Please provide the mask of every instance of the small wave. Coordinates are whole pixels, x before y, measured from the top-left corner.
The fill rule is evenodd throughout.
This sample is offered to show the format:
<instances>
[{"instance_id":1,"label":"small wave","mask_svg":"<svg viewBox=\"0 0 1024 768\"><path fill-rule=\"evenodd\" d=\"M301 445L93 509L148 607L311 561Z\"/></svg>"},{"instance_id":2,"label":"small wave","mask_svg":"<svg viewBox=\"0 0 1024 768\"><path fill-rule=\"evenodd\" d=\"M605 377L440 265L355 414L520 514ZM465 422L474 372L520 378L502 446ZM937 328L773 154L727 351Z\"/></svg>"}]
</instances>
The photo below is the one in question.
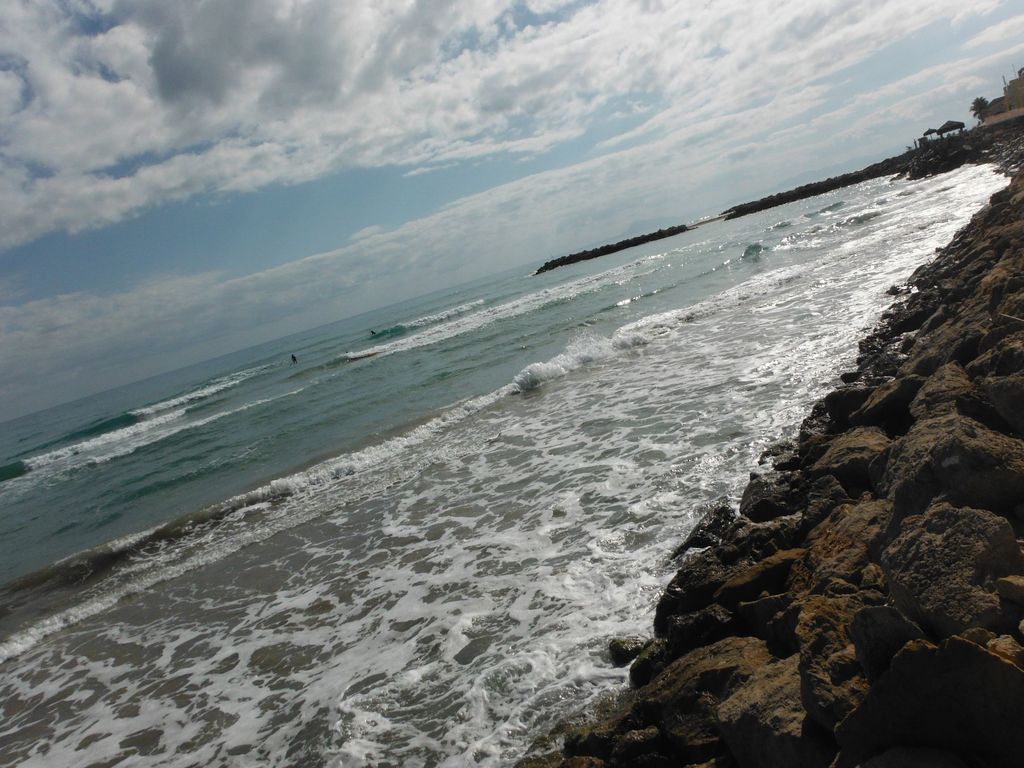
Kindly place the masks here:
<instances>
[{"instance_id":1,"label":"small wave","mask_svg":"<svg viewBox=\"0 0 1024 768\"><path fill-rule=\"evenodd\" d=\"M768 231L773 231L788 228L793 226L792 221L784 220L772 225L767 228Z\"/></svg>"},{"instance_id":2,"label":"small wave","mask_svg":"<svg viewBox=\"0 0 1024 768\"><path fill-rule=\"evenodd\" d=\"M165 411L176 409L206 398L231 388L273 367L273 363L233 373L229 375L218 378L203 386L176 397L151 405L131 411L130 414L143 418L147 418Z\"/></svg>"},{"instance_id":3,"label":"small wave","mask_svg":"<svg viewBox=\"0 0 1024 768\"><path fill-rule=\"evenodd\" d=\"M618 331L610 338L591 333L582 333L571 340L565 351L547 361L531 363L513 378L513 385L518 392L528 392L553 379L560 378L593 362L611 358L617 351L645 345L650 341L646 334L633 330L628 331Z\"/></svg>"},{"instance_id":4,"label":"small wave","mask_svg":"<svg viewBox=\"0 0 1024 768\"><path fill-rule=\"evenodd\" d=\"M59 441L63 442L92 437L133 425L139 422L141 417L135 413L127 412L111 418L100 420L80 430L70 433Z\"/></svg>"},{"instance_id":5,"label":"small wave","mask_svg":"<svg viewBox=\"0 0 1024 768\"><path fill-rule=\"evenodd\" d=\"M882 215L884 211L875 210L877 211L868 211L864 213L852 216L845 219L840 222L839 226L854 226L866 223Z\"/></svg>"},{"instance_id":6,"label":"small wave","mask_svg":"<svg viewBox=\"0 0 1024 768\"><path fill-rule=\"evenodd\" d=\"M845 201L840 200L813 212L805 214L805 218L812 218L835 211L846 205Z\"/></svg>"},{"instance_id":7,"label":"small wave","mask_svg":"<svg viewBox=\"0 0 1024 768\"><path fill-rule=\"evenodd\" d=\"M411 328L416 328L434 324L445 321L466 313L484 304L484 299L479 299L440 312L422 317L405 324Z\"/></svg>"},{"instance_id":8,"label":"small wave","mask_svg":"<svg viewBox=\"0 0 1024 768\"><path fill-rule=\"evenodd\" d=\"M768 249L760 243L755 243L746 245L742 258L746 260L756 261L760 259L761 254Z\"/></svg>"}]
</instances>

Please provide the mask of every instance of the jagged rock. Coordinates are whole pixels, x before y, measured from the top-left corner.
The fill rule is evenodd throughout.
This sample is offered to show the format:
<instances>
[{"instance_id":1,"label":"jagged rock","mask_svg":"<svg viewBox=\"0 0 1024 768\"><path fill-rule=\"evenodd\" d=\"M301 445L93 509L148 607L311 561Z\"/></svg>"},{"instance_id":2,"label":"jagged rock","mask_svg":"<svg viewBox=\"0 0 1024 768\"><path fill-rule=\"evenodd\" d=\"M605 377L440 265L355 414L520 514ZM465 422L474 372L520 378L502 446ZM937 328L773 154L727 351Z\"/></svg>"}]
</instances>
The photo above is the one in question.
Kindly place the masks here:
<instances>
[{"instance_id":1,"label":"jagged rock","mask_svg":"<svg viewBox=\"0 0 1024 768\"><path fill-rule=\"evenodd\" d=\"M827 768L836 753L828 733L818 730L808 719L800 701L800 682L795 656L762 666L717 707L718 726L730 751L744 768L775 768L779 766L792 766L796 768Z\"/></svg>"},{"instance_id":2,"label":"jagged rock","mask_svg":"<svg viewBox=\"0 0 1024 768\"><path fill-rule=\"evenodd\" d=\"M672 555L673 560L690 550L720 545L727 534L737 524L736 513L728 503L721 502L708 509L701 517L698 523Z\"/></svg>"},{"instance_id":3,"label":"jagged rock","mask_svg":"<svg viewBox=\"0 0 1024 768\"><path fill-rule=\"evenodd\" d=\"M991 377L984 379L981 383L981 388L990 399L996 412L1019 434L1024 434L1024 375L1012 375L1014 376Z\"/></svg>"},{"instance_id":4,"label":"jagged rock","mask_svg":"<svg viewBox=\"0 0 1024 768\"><path fill-rule=\"evenodd\" d=\"M889 667L891 660L896 653L912 640L924 638L923 630L892 606L866 606L855 613L850 624L849 635L854 644L855 656L869 681L874 681Z\"/></svg>"},{"instance_id":5,"label":"jagged rock","mask_svg":"<svg viewBox=\"0 0 1024 768\"><path fill-rule=\"evenodd\" d=\"M625 666L631 662L642 652L648 641L646 638L631 636L630 637L616 638L610 641L609 646L609 652L614 666L619 667Z\"/></svg>"},{"instance_id":6,"label":"jagged rock","mask_svg":"<svg viewBox=\"0 0 1024 768\"><path fill-rule=\"evenodd\" d=\"M629 674L631 683L636 687L640 687L646 684L664 669L668 661L665 653L667 645L664 639L655 639L648 642L630 666Z\"/></svg>"},{"instance_id":7,"label":"jagged rock","mask_svg":"<svg viewBox=\"0 0 1024 768\"><path fill-rule=\"evenodd\" d=\"M883 551L881 559L895 602L902 612L928 630L944 637L970 627L978 626L996 629L1005 625L1008 617L1001 612L999 596L995 593L997 578L1024 571L1024 561L1012 529L1005 519L983 510L957 507L945 502L937 502L920 515L903 520L901 533Z\"/></svg>"},{"instance_id":8,"label":"jagged rock","mask_svg":"<svg viewBox=\"0 0 1024 768\"><path fill-rule=\"evenodd\" d=\"M965 757L974 756L983 764L998 768L1014 768L1020 765L1024 747L1024 732L1019 713L1020 702L1024 700L1024 672L1008 661L972 642L953 636L937 647L923 640L910 641L893 659L889 670L875 682L862 704L837 727L836 736L846 759L867 758L896 746L908 744L950 751Z\"/></svg>"},{"instance_id":9,"label":"jagged rock","mask_svg":"<svg viewBox=\"0 0 1024 768\"><path fill-rule=\"evenodd\" d=\"M860 703L868 687L848 634L848 628L855 613L865 606L865 593L856 592L849 595L834 596L812 595L801 600L796 632L799 651L799 670L803 705L810 718L829 731Z\"/></svg>"},{"instance_id":10,"label":"jagged rock","mask_svg":"<svg viewBox=\"0 0 1024 768\"><path fill-rule=\"evenodd\" d=\"M791 549L779 551L741 570L726 581L715 593L714 598L716 602L727 608L734 609L740 601L749 601L759 596L764 592L771 594L781 591L792 566L804 553L804 549Z\"/></svg>"},{"instance_id":11,"label":"jagged rock","mask_svg":"<svg viewBox=\"0 0 1024 768\"><path fill-rule=\"evenodd\" d=\"M911 421L909 406L924 382L923 376L908 375L894 379L878 387L861 407L850 415L849 420L851 424L861 426L878 426L890 434L901 434L905 432Z\"/></svg>"},{"instance_id":12,"label":"jagged rock","mask_svg":"<svg viewBox=\"0 0 1024 768\"><path fill-rule=\"evenodd\" d=\"M708 645L732 634L736 627L735 616L721 605L714 604L699 611L670 618L667 636L667 656L672 659L676 658L696 648Z\"/></svg>"},{"instance_id":13,"label":"jagged rock","mask_svg":"<svg viewBox=\"0 0 1024 768\"><path fill-rule=\"evenodd\" d=\"M656 635L664 636L667 631L668 619L672 616L699 610L711 604L715 593L730 576L730 568L721 561L722 552L720 548L709 548L686 559L665 589L655 609L654 628Z\"/></svg>"},{"instance_id":14,"label":"jagged rock","mask_svg":"<svg viewBox=\"0 0 1024 768\"><path fill-rule=\"evenodd\" d=\"M878 542L888 525L892 510L891 502L883 500L842 505L836 508L826 520L810 532L805 543L806 554L793 566L789 583L791 589L799 593L813 590L818 584L838 578L857 585L860 581L863 571L871 563L871 549L878 550Z\"/></svg>"},{"instance_id":15,"label":"jagged rock","mask_svg":"<svg viewBox=\"0 0 1024 768\"><path fill-rule=\"evenodd\" d=\"M773 654L780 657L785 657L797 652L798 648L795 632L800 607L794 604L793 595L787 591L776 595L770 595L748 602L740 602L737 607L737 614L747 631L765 641Z\"/></svg>"},{"instance_id":16,"label":"jagged rock","mask_svg":"<svg viewBox=\"0 0 1024 768\"><path fill-rule=\"evenodd\" d=\"M775 472L766 474L752 473L740 501L739 511L741 515L755 522L765 522L792 512L789 502L791 494L790 482L792 478L791 473L780 473Z\"/></svg>"},{"instance_id":17,"label":"jagged rock","mask_svg":"<svg viewBox=\"0 0 1024 768\"><path fill-rule=\"evenodd\" d=\"M878 472L879 490L894 501L901 516L923 511L936 496L943 494L955 503L966 504L1009 515L1024 496L1024 441L993 431L971 418L953 413L917 421L907 434L894 442L888 453L884 468Z\"/></svg>"},{"instance_id":18,"label":"jagged rock","mask_svg":"<svg viewBox=\"0 0 1024 768\"><path fill-rule=\"evenodd\" d=\"M1016 375L1024 371L1024 330L1007 336L1002 339L991 349L983 353L966 366L968 373L975 378L982 377Z\"/></svg>"},{"instance_id":19,"label":"jagged rock","mask_svg":"<svg viewBox=\"0 0 1024 768\"><path fill-rule=\"evenodd\" d=\"M655 755L664 748L663 739L658 728L654 726L628 731L616 740L611 756L612 763L622 765L638 765L641 758L648 756Z\"/></svg>"},{"instance_id":20,"label":"jagged rock","mask_svg":"<svg viewBox=\"0 0 1024 768\"><path fill-rule=\"evenodd\" d=\"M810 473L815 477L829 474L834 475L849 495L854 496L872 486L868 466L890 446L890 439L878 427L857 427L835 438L825 453L811 468Z\"/></svg>"}]
</instances>

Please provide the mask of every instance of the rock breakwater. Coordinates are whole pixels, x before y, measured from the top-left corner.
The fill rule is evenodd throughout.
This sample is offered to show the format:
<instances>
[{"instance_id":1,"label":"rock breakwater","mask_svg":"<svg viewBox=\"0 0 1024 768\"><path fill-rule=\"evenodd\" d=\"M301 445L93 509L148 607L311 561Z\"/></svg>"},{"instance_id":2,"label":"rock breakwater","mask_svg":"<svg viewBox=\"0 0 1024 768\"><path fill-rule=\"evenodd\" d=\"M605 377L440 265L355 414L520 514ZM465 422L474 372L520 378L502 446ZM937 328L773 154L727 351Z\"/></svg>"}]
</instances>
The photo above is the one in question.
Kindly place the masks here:
<instances>
[{"instance_id":1,"label":"rock breakwater","mask_svg":"<svg viewBox=\"0 0 1024 768\"><path fill-rule=\"evenodd\" d=\"M795 441L772 450L744 492L737 511L724 504L710 511L677 551L678 569L656 605L653 640L616 643L615 658L629 667L634 690L599 720L566 732L561 750L523 760L522 766L694 766L725 768L885 768L889 766L1018 766L1024 758L1024 722L1017 711L1024 698L1024 287L1024 176L1019 175L930 262L914 273L874 332L861 342L857 368L841 376L844 384L816 404Z\"/></svg>"}]
</instances>

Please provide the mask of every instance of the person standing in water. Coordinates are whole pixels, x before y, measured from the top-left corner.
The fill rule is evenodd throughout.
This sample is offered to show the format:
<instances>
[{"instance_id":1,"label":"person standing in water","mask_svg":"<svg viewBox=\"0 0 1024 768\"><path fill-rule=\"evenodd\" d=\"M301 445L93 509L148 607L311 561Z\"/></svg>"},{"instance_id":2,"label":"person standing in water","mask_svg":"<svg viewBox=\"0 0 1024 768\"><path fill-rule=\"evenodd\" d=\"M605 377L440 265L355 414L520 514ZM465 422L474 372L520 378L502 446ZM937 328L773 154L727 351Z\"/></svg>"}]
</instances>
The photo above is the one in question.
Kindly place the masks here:
<instances>
[{"instance_id":1,"label":"person standing in water","mask_svg":"<svg viewBox=\"0 0 1024 768\"><path fill-rule=\"evenodd\" d=\"M292 364L298 363L297 362L297 358L295 354L291 354L291 360Z\"/></svg>"}]
</instances>

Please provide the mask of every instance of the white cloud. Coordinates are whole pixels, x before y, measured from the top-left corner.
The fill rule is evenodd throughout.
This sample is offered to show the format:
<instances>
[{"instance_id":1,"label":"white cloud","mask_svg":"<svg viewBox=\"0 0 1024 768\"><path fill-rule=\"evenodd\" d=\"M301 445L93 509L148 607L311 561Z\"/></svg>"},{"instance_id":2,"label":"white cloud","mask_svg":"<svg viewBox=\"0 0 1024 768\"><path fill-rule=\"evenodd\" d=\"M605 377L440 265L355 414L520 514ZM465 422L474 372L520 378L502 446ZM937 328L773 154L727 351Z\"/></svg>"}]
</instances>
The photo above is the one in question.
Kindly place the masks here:
<instances>
[{"instance_id":1,"label":"white cloud","mask_svg":"<svg viewBox=\"0 0 1024 768\"><path fill-rule=\"evenodd\" d=\"M893 129L973 95L995 53L984 49L1002 40L992 28L970 41L972 55L887 84L873 83L828 109L839 76L852 89L848 67L939 20L963 22L962 0L747 2L726 0L695 9L691 4L603 0L582 6L553 0L531 0L528 7L545 21L518 29L507 1L461 3L385 0L373 4L291 0L72 3L7 3L0 12L0 101L0 245L9 246L57 229L76 231L117 221L144 208L206 192L242 192L273 184L298 183L349 167L409 166L408 176L495 154L536 156L580 136L598 120L635 104L645 122L599 144L588 161L535 174L450 204L431 215L388 230L368 225L343 248L234 280L216 273L159 277L109 296L79 292L22 303L13 288L0 291L0 353L6 364L5 390L28 395L38 377L74 369L88 377L100 359L126 379L346 315L438 285L564 252L597 231L617 235L639 218L683 219L735 200L721 173L742 157L748 188L783 178L813 159L837 155L858 141L866 153L891 141ZM971 13L988 13L991 2L972 6ZM1020 17L1001 26L1020 29Z\"/></svg>"}]
</instances>

